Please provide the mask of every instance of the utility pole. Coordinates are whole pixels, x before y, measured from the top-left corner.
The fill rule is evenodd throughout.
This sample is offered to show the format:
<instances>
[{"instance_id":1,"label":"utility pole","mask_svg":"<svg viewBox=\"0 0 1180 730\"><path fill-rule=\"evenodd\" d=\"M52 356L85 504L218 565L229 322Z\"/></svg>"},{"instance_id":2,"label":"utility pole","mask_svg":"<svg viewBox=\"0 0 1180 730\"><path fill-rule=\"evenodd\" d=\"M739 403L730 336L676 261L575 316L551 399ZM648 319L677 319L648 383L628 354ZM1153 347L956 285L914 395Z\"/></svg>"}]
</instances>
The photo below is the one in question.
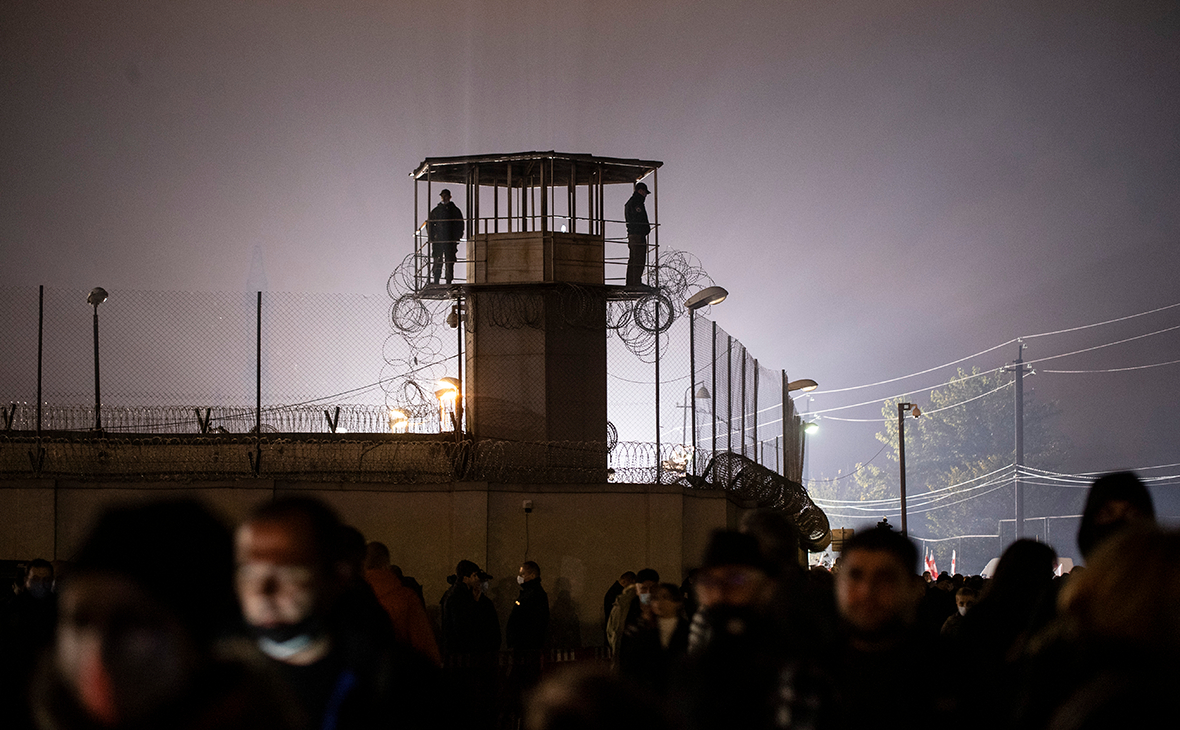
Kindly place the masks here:
<instances>
[{"instance_id":1,"label":"utility pole","mask_svg":"<svg viewBox=\"0 0 1180 730\"><path fill-rule=\"evenodd\" d=\"M921 415L920 409L914 403L898 403L898 421L900 484L901 533L904 536L908 536L907 525L906 482L905 449L905 441L904 420L906 411L911 411L915 419Z\"/></svg>"},{"instance_id":2,"label":"utility pole","mask_svg":"<svg viewBox=\"0 0 1180 730\"><path fill-rule=\"evenodd\" d=\"M1024 504L1024 487L1021 481L1021 468L1024 464L1023 391L1023 377L1027 367L1024 363L1022 357L1025 346L1022 340L1018 340L1018 355L1013 364L1006 369L1015 372L1015 397L1014 420L1015 442L1014 496L1015 504L1015 522L1014 537L1018 540L1024 536L1025 515Z\"/></svg>"}]
</instances>

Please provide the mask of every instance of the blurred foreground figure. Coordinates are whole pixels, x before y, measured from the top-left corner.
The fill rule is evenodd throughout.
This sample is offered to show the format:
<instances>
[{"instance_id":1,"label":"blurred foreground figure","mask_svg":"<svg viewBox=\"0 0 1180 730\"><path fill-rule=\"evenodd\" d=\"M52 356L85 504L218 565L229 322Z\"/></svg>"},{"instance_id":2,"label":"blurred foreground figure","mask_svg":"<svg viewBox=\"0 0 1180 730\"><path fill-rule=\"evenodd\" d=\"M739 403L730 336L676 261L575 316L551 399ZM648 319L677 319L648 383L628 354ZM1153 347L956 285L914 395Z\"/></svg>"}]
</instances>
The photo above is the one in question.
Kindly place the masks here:
<instances>
[{"instance_id":1,"label":"blurred foreground figure","mask_svg":"<svg viewBox=\"0 0 1180 730\"><path fill-rule=\"evenodd\" d=\"M575 668L557 673L542 682L530 696L526 708L524 726L525 730L670 730L672 726L657 700L643 693L631 684L613 676L604 669Z\"/></svg>"},{"instance_id":2,"label":"blurred foreground figure","mask_svg":"<svg viewBox=\"0 0 1180 730\"><path fill-rule=\"evenodd\" d=\"M1180 671L1175 658L1180 655L1180 532L1160 530L1147 524L1110 536L1090 557L1085 571L1074 574L1059 593L1057 621L1033 640L1025 665L1022 700L1014 727L1077 730L1120 727L1152 727L1174 716L1175 690L1180 684Z\"/></svg>"},{"instance_id":3,"label":"blurred foreground figure","mask_svg":"<svg viewBox=\"0 0 1180 730\"><path fill-rule=\"evenodd\" d=\"M51 563L43 559L34 559L28 566L24 575L16 578L13 587L16 592L5 602L0 598L0 706L3 710L4 721L14 730L31 727L32 719L28 712L28 695L33 671L40 653L52 643L57 619L57 601L52 589L54 582L54 570Z\"/></svg>"},{"instance_id":4,"label":"blurred foreground figure","mask_svg":"<svg viewBox=\"0 0 1180 730\"><path fill-rule=\"evenodd\" d=\"M55 649L42 665L34 700L37 721L42 728L276 728L297 727L270 684L243 662L222 658L217 645L237 618L232 589L232 549L229 531L203 507L193 502L169 502L114 510L103 516L79 552L76 565L61 587L59 619Z\"/></svg>"},{"instance_id":5,"label":"blurred foreground figure","mask_svg":"<svg viewBox=\"0 0 1180 730\"><path fill-rule=\"evenodd\" d=\"M903 535L881 527L856 533L844 546L836 582L836 600L844 637L834 666L836 701L833 705L836 727L940 727L947 724L948 706L943 678L938 675L933 638L918 630L915 619L926 585L916 572L918 557L916 546ZM920 691L915 685L915 677L923 680Z\"/></svg>"},{"instance_id":6,"label":"blurred foreground figure","mask_svg":"<svg viewBox=\"0 0 1180 730\"><path fill-rule=\"evenodd\" d=\"M1151 496L1145 485L1133 472L1117 472L1104 475L1094 482L1088 494L1077 538L1078 546L1087 561L1103 542L1127 527L1155 525L1155 512Z\"/></svg>"},{"instance_id":7,"label":"blurred foreground figure","mask_svg":"<svg viewBox=\"0 0 1180 730\"><path fill-rule=\"evenodd\" d=\"M339 547L340 522L325 504L308 498L284 498L260 507L239 529L236 537L237 589L243 615L262 652L271 659L272 668L290 687L313 726L324 730L397 726L422 727L438 681L431 664L417 653L395 642L390 624L369 591L369 606L345 589L351 572ZM372 621L374 606L382 623Z\"/></svg>"}]
</instances>

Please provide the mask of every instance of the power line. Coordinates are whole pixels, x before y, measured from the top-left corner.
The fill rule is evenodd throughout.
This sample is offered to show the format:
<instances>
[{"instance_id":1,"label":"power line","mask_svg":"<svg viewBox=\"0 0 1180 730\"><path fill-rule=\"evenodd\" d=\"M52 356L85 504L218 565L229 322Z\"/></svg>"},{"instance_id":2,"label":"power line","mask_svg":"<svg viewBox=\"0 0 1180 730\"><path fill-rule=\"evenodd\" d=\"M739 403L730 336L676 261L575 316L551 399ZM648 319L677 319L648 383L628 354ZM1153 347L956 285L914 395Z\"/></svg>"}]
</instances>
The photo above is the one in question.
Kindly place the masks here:
<instances>
[{"instance_id":1,"label":"power line","mask_svg":"<svg viewBox=\"0 0 1180 730\"><path fill-rule=\"evenodd\" d=\"M1120 368L1097 369L1091 370L1041 370L1042 373L1061 374L1109 373L1122 372L1147 369L1165 366L1180 363L1180 359L1146 365L1124 367Z\"/></svg>"},{"instance_id":2,"label":"power line","mask_svg":"<svg viewBox=\"0 0 1180 730\"><path fill-rule=\"evenodd\" d=\"M906 375L866 384L842 388L814 391L812 395L829 394L857 390L891 383L936 371L948 367L956 365L989 353L1023 339L1032 339L1067 333L1102 326L1132 319L1180 307L1180 303L1174 303L1143 312L1094 323L1052 331L1026 335L1021 338L1014 338L976 353L944 364Z\"/></svg>"},{"instance_id":3,"label":"power line","mask_svg":"<svg viewBox=\"0 0 1180 730\"><path fill-rule=\"evenodd\" d=\"M1180 325L1174 325L1174 326L1148 333L1128 338L1066 353L1025 361L1025 364L1033 364L1092 351L1133 341L1180 329Z\"/></svg>"},{"instance_id":4,"label":"power line","mask_svg":"<svg viewBox=\"0 0 1180 730\"><path fill-rule=\"evenodd\" d=\"M1100 322L1070 328L1024 336L1024 339L1032 339L1066 333L1106 325L1156 313L1178 307L1180 307L1180 303L1176 303L1143 312Z\"/></svg>"}]
</instances>

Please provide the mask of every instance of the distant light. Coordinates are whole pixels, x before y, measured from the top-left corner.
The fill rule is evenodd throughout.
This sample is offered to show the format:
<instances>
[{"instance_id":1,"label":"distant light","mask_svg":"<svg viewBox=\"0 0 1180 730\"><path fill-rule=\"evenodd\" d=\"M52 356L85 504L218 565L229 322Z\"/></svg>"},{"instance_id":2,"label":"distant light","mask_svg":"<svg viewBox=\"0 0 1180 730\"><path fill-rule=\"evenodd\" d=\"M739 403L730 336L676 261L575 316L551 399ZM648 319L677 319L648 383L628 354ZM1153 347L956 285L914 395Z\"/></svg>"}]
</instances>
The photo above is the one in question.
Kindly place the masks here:
<instances>
[{"instance_id":1,"label":"distant light","mask_svg":"<svg viewBox=\"0 0 1180 730\"><path fill-rule=\"evenodd\" d=\"M810 435L818 432L819 428L819 424L814 422L804 422L802 425L805 433Z\"/></svg>"},{"instance_id":2,"label":"distant light","mask_svg":"<svg viewBox=\"0 0 1180 730\"><path fill-rule=\"evenodd\" d=\"M797 391L802 392L808 392L818 388L818 383L811 379L801 379L789 382L787 388L788 392L793 392Z\"/></svg>"},{"instance_id":3,"label":"distant light","mask_svg":"<svg viewBox=\"0 0 1180 730\"><path fill-rule=\"evenodd\" d=\"M728 291L722 287L718 286L710 286L700 291L684 302L684 306L691 311L707 306L717 304L725 300L728 295Z\"/></svg>"},{"instance_id":4,"label":"distant light","mask_svg":"<svg viewBox=\"0 0 1180 730\"><path fill-rule=\"evenodd\" d=\"M335 432L338 433L348 433L348 429L342 426L338 426Z\"/></svg>"},{"instance_id":5,"label":"distant light","mask_svg":"<svg viewBox=\"0 0 1180 730\"><path fill-rule=\"evenodd\" d=\"M709 391L706 387L702 385L696 392L693 396L697 399L710 399L711 395Z\"/></svg>"},{"instance_id":6,"label":"distant light","mask_svg":"<svg viewBox=\"0 0 1180 730\"><path fill-rule=\"evenodd\" d=\"M390 409L389 414L389 423L390 431L396 433L399 425L405 433L408 427L408 418L405 413L397 409Z\"/></svg>"},{"instance_id":7,"label":"distant light","mask_svg":"<svg viewBox=\"0 0 1180 730\"><path fill-rule=\"evenodd\" d=\"M561 228L561 232L564 233L568 232L567 231L567 226L564 224L562 224Z\"/></svg>"},{"instance_id":8,"label":"distant light","mask_svg":"<svg viewBox=\"0 0 1180 730\"><path fill-rule=\"evenodd\" d=\"M97 306L105 302L108 297L108 292L104 289L100 287L95 287L90 292L87 298L87 303L97 308Z\"/></svg>"}]
</instances>

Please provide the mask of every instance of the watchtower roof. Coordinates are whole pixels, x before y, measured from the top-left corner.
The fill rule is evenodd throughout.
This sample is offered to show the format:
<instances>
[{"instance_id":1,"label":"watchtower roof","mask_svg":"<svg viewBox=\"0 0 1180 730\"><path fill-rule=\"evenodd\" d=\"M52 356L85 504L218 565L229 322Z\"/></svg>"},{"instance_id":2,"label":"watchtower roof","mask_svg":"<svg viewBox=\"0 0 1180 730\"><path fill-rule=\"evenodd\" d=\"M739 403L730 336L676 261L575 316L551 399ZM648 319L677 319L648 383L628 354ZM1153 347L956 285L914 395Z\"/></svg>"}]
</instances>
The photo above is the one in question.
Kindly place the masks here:
<instances>
[{"instance_id":1,"label":"watchtower roof","mask_svg":"<svg viewBox=\"0 0 1180 730\"><path fill-rule=\"evenodd\" d=\"M661 161L618 158L550 151L533 151L516 153L426 158L410 175L417 180L429 178L431 182L463 184L472 180L470 174L478 167L480 186L507 185L510 181L528 177L532 169L544 166L549 185L634 184L662 166Z\"/></svg>"}]
</instances>

